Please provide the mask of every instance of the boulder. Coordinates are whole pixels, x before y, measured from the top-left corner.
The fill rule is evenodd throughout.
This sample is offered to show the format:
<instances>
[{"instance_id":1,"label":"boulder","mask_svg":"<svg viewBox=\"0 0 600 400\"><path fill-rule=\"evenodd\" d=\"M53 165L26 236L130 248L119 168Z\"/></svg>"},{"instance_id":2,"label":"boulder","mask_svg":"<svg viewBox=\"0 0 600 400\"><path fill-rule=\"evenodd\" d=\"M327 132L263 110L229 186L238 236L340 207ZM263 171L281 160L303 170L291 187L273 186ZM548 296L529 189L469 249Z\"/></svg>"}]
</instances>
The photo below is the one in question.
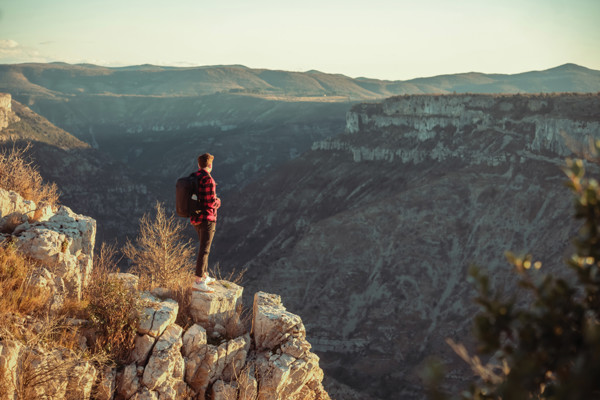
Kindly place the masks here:
<instances>
[{"instance_id":1,"label":"boulder","mask_svg":"<svg viewBox=\"0 0 600 400\"><path fill-rule=\"evenodd\" d=\"M297 359L287 354L275 355L268 357L268 353L263 353L256 360L256 372L259 377L258 388L258 400L278 400L282 399L293 400L318 399L329 399L329 397L322 387L323 372L319 366L319 359L315 354L309 353L305 358Z\"/></svg>"},{"instance_id":2,"label":"boulder","mask_svg":"<svg viewBox=\"0 0 600 400\"><path fill-rule=\"evenodd\" d=\"M129 399L137 392L140 387L140 381L137 372L137 367L135 363L126 366L123 371L119 375L117 392L120 398Z\"/></svg>"},{"instance_id":3,"label":"boulder","mask_svg":"<svg viewBox=\"0 0 600 400\"><path fill-rule=\"evenodd\" d=\"M146 335L138 335L135 340L134 348L130 356L131 361L136 363L138 365L145 365L147 361L153 346L156 340L157 339L149 335L145 334Z\"/></svg>"},{"instance_id":4,"label":"boulder","mask_svg":"<svg viewBox=\"0 0 600 400\"><path fill-rule=\"evenodd\" d=\"M181 354L182 340L182 328L174 324L167 328L157 341L152 350L152 353L144 370L142 378L142 384L150 390L159 392L161 398L174 398L178 395L177 391L185 391L186 387L177 382L183 382L185 365L184 360Z\"/></svg>"},{"instance_id":5,"label":"boulder","mask_svg":"<svg viewBox=\"0 0 600 400\"><path fill-rule=\"evenodd\" d=\"M261 292L257 292L254 297L253 312L252 331L257 351L274 349L290 339L295 338L304 341L306 334L305 328L300 317L287 311L281 302L280 296Z\"/></svg>"},{"instance_id":6,"label":"boulder","mask_svg":"<svg viewBox=\"0 0 600 400\"><path fill-rule=\"evenodd\" d=\"M203 327L197 324L194 324L184 333L183 338L183 347L182 352L185 357L187 357L205 350L207 342L206 331Z\"/></svg>"},{"instance_id":7,"label":"boulder","mask_svg":"<svg viewBox=\"0 0 600 400\"><path fill-rule=\"evenodd\" d=\"M58 212L45 221L39 221L30 225L24 230L19 230L16 238L19 251L38 261L64 280L68 295L80 299L82 288L87 287L92 269L93 251L96 232L96 221L89 217L80 215L75 213L67 207L61 206Z\"/></svg>"},{"instance_id":8,"label":"boulder","mask_svg":"<svg viewBox=\"0 0 600 400\"><path fill-rule=\"evenodd\" d=\"M146 305L142 311L138 328L138 333L143 334L147 334L153 337L159 337L165 330L169 326L175 322L179 308L178 304L175 300L169 299L162 301L154 296L144 291L141 296Z\"/></svg>"},{"instance_id":9,"label":"boulder","mask_svg":"<svg viewBox=\"0 0 600 400\"><path fill-rule=\"evenodd\" d=\"M241 324L240 322L241 306L243 287L227 281L217 281L209 286L214 292L192 291L190 311L194 322L204 327L209 334L213 333L215 325L220 325L226 328L227 332L239 332ZM237 336L233 334L230 336Z\"/></svg>"}]
</instances>

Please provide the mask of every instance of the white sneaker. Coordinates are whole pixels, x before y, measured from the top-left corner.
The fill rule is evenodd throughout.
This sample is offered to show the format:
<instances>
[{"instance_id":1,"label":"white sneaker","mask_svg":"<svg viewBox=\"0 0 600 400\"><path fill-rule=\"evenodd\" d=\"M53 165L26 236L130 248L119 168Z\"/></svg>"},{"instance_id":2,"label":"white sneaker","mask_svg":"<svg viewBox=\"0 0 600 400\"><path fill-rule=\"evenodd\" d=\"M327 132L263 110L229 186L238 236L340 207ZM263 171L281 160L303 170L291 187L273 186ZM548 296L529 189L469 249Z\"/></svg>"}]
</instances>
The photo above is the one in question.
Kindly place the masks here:
<instances>
[{"instance_id":1,"label":"white sneaker","mask_svg":"<svg viewBox=\"0 0 600 400\"><path fill-rule=\"evenodd\" d=\"M210 284L216 281L215 280L215 279L211 277L207 274L207 276L206 274L203 281L207 284Z\"/></svg>"},{"instance_id":2,"label":"white sneaker","mask_svg":"<svg viewBox=\"0 0 600 400\"><path fill-rule=\"evenodd\" d=\"M198 283L194 283L193 290L197 291L208 292L213 292L213 290L208 287L205 281L202 281Z\"/></svg>"}]
</instances>

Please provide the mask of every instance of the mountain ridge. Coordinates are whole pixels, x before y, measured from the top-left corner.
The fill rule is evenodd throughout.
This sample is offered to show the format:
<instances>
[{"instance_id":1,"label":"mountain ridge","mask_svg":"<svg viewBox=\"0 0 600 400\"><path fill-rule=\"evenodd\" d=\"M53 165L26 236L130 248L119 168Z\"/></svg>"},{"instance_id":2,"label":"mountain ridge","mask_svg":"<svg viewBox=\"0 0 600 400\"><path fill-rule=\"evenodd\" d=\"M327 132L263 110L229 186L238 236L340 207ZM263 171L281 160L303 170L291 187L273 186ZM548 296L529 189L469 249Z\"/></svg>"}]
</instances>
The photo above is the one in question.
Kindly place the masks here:
<instances>
[{"instance_id":1,"label":"mountain ridge","mask_svg":"<svg viewBox=\"0 0 600 400\"><path fill-rule=\"evenodd\" d=\"M171 67L151 65L108 67L86 64L48 63L0 64L0 91L7 91L22 100L22 96L61 97L68 98L84 95L129 95L174 97L185 96L200 96L225 92L266 96L277 95L293 98L308 97L315 99L321 97L338 97L337 101L372 100L403 94L460 93L580 92L600 92L600 71L594 70L570 63L544 70L509 74L471 72L423 77L406 80L385 80L361 77L357 78L311 70L304 72L251 68L240 65L229 65L186 67Z\"/></svg>"}]
</instances>

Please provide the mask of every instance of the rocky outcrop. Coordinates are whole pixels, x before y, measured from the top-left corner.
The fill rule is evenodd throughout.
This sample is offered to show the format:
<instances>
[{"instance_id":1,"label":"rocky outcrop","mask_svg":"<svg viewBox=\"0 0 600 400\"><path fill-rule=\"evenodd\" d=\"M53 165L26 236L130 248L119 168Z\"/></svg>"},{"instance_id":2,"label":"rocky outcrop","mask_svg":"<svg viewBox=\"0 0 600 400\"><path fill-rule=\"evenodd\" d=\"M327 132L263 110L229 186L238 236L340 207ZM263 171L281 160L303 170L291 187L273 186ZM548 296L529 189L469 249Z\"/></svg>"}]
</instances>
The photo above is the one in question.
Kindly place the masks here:
<instances>
[{"instance_id":1,"label":"rocky outcrop","mask_svg":"<svg viewBox=\"0 0 600 400\"><path fill-rule=\"evenodd\" d=\"M88 283L92 268L96 229L96 222L92 218L74 213L70 208L61 205L56 211L46 205L36 205L33 201L25 200L17 193L0 189L0 228L4 233L0 234L0 239L8 239L14 242L19 250L38 263L38 267L32 276L33 284L50 289L54 295L66 295L79 299L82 291ZM61 299L56 297L52 304L56 305Z\"/></svg>"},{"instance_id":2,"label":"rocky outcrop","mask_svg":"<svg viewBox=\"0 0 600 400\"><path fill-rule=\"evenodd\" d=\"M312 150L343 150L351 153L354 161L395 161L416 163L436 161L440 162L455 158L474 164L497 166L508 161L517 154L521 163L534 153L549 153L559 157L565 157L587 148L590 140L600 131L600 122L597 117L597 110L600 104L597 96L567 95L473 95L439 96L396 96L376 104L364 104L353 107L346 117L346 133L350 135L363 135L367 132L377 131L387 135L389 139L383 147L342 136L313 143ZM477 149L464 146L459 137L472 136L485 136L491 129L495 132L500 142L498 152L485 147ZM425 145L415 151L414 146L406 146L409 141L434 144L433 148ZM515 152L516 141L523 143L522 148ZM524 133L515 138L514 132Z\"/></svg>"},{"instance_id":3,"label":"rocky outcrop","mask_svg":"<svg viewBox=\"0 0 600 400\"><path fill-rule=\"evenodd\" d=\"M138 335L131 358L132 362L117 374L116 392L119 398L128 399L157 398L164 399L203 399L210 395L212 399L243 400L282 400L325 399L329 398L322 385L323 372L319 366L319 358L310 351L311 346L306 340L306 333L300 317L286 311L278 296L260 292L255 295L252 334L242 331L237 337L229 334L239 332L242 287L227 281L219 281L212 286L213 293L195 292L191 299L194 318L199 319L185 331L174 322L177 312L172 299L161 300L147 293L142 295L147 301L138 329ZM217 328L222 324L230 330Z\"/></svg>"},{"instance_id":4,"label":"rocky outcrop","mask_svg":"<svg viewBox=\"0 0 600 400\"><path fill-rule=\"evenodd\" d=\"M240 315L242 310L242 298L243 288L231 282L224 282L223 285L215 285L212 292L193 291L192 295L190 312L195 323L202 325L208 332L209 336L214 333L225 335L227 330L232 331L238 331L241 327Z\"/></svg>"},{"instance_id":5,"label":"rocky outcrop","mask_svg":"<svg viewBox=\"0 0 600 400\"><path fill-rule=\"evenodd\" d=\"M0 132L5 128L9 126L11 123L19 121L19 119L12 110L12 104L11 106L12 99L12 95L5 93L0 93Z\"/></svg>"}]
</instances>

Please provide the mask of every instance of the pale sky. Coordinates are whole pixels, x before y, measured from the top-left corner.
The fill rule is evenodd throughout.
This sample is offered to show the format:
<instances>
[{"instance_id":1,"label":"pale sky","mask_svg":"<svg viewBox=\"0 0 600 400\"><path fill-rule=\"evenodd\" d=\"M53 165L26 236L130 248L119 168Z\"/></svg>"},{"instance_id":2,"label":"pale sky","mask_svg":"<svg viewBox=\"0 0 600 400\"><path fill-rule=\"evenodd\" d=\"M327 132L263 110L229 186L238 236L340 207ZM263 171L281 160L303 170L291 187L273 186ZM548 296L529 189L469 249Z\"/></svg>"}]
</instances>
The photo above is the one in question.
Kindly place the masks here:
<instances>
[{"instance_id":1,"label":"pale sky","mask_svg":"<svg viewBox=\"0 0 600 400\"><path fill-rule=\"evenodd\" d=\"M250 67L294 71L316 70L356 77L400 80L464 72L505 73L509 74L550 68L567 63L574 63L600 71L600 0L279 0L0 0L0 64L57 61L115 66L146 64L181 66L240 64Z\"/></svg>"}]
</instances>

